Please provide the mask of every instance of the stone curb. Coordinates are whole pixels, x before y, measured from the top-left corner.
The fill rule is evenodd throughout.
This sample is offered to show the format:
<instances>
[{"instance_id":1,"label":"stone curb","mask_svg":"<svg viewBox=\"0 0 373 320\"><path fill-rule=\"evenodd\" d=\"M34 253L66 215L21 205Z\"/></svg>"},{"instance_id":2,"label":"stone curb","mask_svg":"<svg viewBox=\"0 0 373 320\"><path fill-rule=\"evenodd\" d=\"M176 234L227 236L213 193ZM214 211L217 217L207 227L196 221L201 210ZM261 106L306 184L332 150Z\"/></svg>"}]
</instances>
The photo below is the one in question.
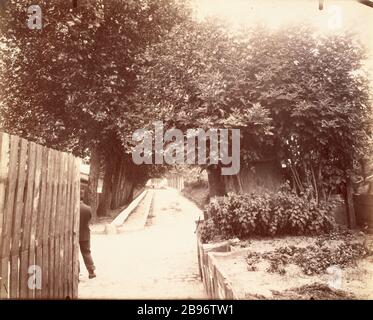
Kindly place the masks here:
<instances>
[{"instance_id":1,"label":"stone curb","mask_svg":"<svg viewBox=\"0 0 373 320\"><path fill-rule=\"evenodd\" d=\"M199 268L200 276L209 299L224 300L239 300L238 296L234 289L230 280L219 267L215 255L231 255L231 242L227 241L209 244L203 244L200 238L199 232L197 232L197 249Z\"/></svg>"}]
</instances>

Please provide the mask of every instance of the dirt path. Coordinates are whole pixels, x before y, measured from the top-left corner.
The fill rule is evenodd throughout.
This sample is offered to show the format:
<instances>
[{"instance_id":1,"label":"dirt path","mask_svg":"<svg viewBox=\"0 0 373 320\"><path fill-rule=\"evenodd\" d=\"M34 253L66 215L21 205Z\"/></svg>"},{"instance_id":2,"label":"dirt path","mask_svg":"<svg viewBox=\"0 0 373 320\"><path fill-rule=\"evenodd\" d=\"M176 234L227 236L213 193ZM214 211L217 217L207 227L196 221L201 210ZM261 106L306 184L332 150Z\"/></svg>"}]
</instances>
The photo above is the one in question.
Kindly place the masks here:
<instances>
[{"instance_id":1,"label":"dirt path","mask_svg":"<svg viewBox=\"0 0 373 320\"><path fill-rule=\"evenodd\" d=\"M196 206L173 190L155 190L153 205L153 218L148 221L148 225L142 230L122 233L115 235L92 235L92 251L97 269L97 278L88 280L85 268L81 278L79 289L79 298L134 299L139 298L148 299L202 299L206 298L203 287L199 277L196 249L195 224L200 212Z\"/></svg>"}]
</instances>

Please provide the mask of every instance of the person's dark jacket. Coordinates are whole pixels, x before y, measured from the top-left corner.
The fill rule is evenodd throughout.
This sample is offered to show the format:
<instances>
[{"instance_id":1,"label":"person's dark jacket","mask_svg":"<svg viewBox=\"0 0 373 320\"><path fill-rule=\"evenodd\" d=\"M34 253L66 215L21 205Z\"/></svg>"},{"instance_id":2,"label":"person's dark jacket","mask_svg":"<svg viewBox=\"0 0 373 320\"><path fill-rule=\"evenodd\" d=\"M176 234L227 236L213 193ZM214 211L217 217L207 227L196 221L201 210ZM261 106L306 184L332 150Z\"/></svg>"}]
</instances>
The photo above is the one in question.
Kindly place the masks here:
<instances>
[{"instance_id":1,"label":"person's dark jacket","mask_svg":"<svg viewBox=\"0 0 373 320\"><path fill-rule=\"evenodd\" d=\"M89 224L92 217L91 208L91 207L81 202L80 205L80 228L79 241L89 241L90 239L90 231Z\"/></svg>"}]
</instances>

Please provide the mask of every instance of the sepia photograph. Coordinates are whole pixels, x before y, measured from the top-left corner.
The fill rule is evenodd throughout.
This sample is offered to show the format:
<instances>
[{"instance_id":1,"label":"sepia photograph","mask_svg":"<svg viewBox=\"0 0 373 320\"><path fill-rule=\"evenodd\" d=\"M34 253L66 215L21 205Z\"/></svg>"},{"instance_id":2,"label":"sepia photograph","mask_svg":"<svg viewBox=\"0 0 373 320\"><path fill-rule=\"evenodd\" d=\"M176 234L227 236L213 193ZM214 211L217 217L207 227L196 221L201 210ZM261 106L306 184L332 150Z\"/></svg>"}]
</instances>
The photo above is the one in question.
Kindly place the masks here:
<instances>
[{"instance_id":1,"label":"sepia photograph","mask_svg":"<svg viewBox=\"0 0 373 320\"><path fill-rule=\"evenodd\" d=\"M134 301L133 315L151 317L235 315L236 303L248 303L253 300L373 300L373 0L0 0L0 304L12 300L107 300Z\"/></svg>"}]
</instances>

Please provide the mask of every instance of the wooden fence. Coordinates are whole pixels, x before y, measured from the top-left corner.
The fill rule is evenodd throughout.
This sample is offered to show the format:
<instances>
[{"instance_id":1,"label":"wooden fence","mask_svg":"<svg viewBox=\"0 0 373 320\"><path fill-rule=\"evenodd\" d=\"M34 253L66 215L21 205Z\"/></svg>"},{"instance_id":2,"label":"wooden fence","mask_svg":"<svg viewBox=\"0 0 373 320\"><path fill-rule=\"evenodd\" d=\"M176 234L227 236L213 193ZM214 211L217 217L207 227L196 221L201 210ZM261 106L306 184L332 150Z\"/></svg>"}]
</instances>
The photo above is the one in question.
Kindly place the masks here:
<instances>
[{"instance_id":1,"label":"wooden fence","mask_svg":"<svg viewBox=\"0 0 373 320\"><path fill-rule=\"evenodd\" d=\"M0 289L0 298L23 299L54 299L77 298L79 267L78 263L79 243L80 165L80 159L76 158L69 154L56 151L8 134L0 133Z\"/></svg>"},{"instance_id":2,"label":"wooden fence","mask_svg":"<svg viewBox=\"0 0 373 320\"><path fill-rule=\"evenodd\" d=\"M176 189L180 191L184 188L184 180L183 176L179 175L173 175L167 178L167 182L168 186Z\"/></svg>"}]
</instances>

